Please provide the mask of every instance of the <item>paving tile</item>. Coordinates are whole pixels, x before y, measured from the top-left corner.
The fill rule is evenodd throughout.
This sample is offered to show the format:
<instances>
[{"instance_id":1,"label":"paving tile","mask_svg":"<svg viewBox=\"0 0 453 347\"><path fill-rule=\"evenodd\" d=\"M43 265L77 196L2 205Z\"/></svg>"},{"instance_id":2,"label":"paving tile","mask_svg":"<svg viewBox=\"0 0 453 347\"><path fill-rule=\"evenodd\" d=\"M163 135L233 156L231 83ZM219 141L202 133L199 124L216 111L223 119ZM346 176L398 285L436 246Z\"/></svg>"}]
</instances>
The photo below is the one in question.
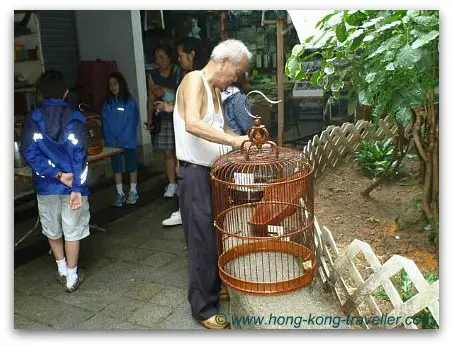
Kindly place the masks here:
<instances>
[{"instance_id":1,"label":"paving tile","mask_svg":"<svg viewBox=\"0 0 453 347\"><path fill-rule=\"evenodd\" d=\"M73 307L62 311L55 316L51 317L48 321L52 326L54 328L60 330L64 330L71 329L75 328L78 324L82 323L87 320L94 316L94 313L91 311L77 307Z\"/></svg>"},{"instance_id":2,"label":"paving tile","mask_svg":"<svg viewBox=\"0 0 453 347\"><path fill-rule=\"evenodd\" d=\"M172 253L178 255L184 255L185 253L184 249L185 245L185 241L169 240L162 239L154 238L140 245L139 248L158 251L164 251L168 253Z\"/></svg>"},{"instance_id":3,"label":"paving tile","mask_svg":"<svg viewBox=\"0 0 453 347\"><path fill-rule=\"evenodd\" d=\"M158 328L158 324L166 318L172 313L172 309L168 307L163 306L149 303L146 304L132 314L133 315L127 320L135 324L143 325L154 329Z\"/></svg>"},{"instance_id":4,"label":"paving tile","mask_svg":"<svg viewBox=\"0 0 453 347\"><path fill-rule=\"evenodd\" d=\"M103 268L101 271L90 271L86 270L86 278L83 284L85 290L94 291L114 292L119 295L121 295L132 287L135 279L133 275L136 265L120 261L117 261L111 265Z\"/></svg>"},{"instance_id":5,"label":"paving tile","mask_svg":"<svg viewBox=\"0 0 453 347\"><path fill-rule=\"evenodd\" d=\"M118 228L116 230L112 230L109 238L109 242L117 245L124 248L135 248L149 242L150 238L150 234L142 231L133 233L134 232L129 231L133 229L130 224L126 225L120 226L114 225Z\"/></svg>"},{"instance_id":6,"label":"paving tile","mask_svg":"<svg viewBox=\"0 0 453 347\"><path fill-rule=\"evenodd\" d=\"M109 257L104 251L100 250L93 251L90 253L84 249L85 256L80 260L80 266L88 273L96 273L103 270L103 269L112 265L121 260L117 256L113 254Z\"/></svg>"},{"instance_id":7,"label":"paving tile","mask_svg":"<svg viewBox=\"0 0 453 347\"><path fill-rule=\"evenodd\" d=\"M144 302L148 302L156 295L161 292L166 288L164 285L143 281L136 281L129 291L124 294L126 296L133 299Z\"/></svg>"},{"instance_id":8,"label":"paving tile","mask_svg":"<svg viewBox=\"0 0 453 347\"><path fill-rule=\"evenodd\" d=\"M161 274L161 268L157 268L147 265L139 264L135 264L134 268L130 274L130 276L133 281L133 282L140 281L156 282L151 279L156 276L156 272L157 273Z\"/></svg>"},{"instance_id":9,"label":"paving tile","mask_svg":"<svg viewBox=\"0 0 453 347\"><path fill-rule=\"evenodd\" d=\"M104 308L101 313L109 317L122 320L124 321L128 319L136 310L143 306L143 301L136 300L132 298L126 296L122 296Z\"/></svg>"},{"instance_id":10,"label":"paving tile","mask_svg":"<svg viewBox=\"0 0 453 347\"><path fill-rule=\"evenodd\" d=\"M17 295L21 296L22 295L28 296L29 295L33 295L40 296L45 298L52 299L56 296L64 292L64 288L59 282L58 283L54 277L52 280L38 281L33 285L27 289L26 286L15 290L15 296Z\"/></svg>"},{"instance_id":11,"label":"paving tile","mask_svg":"<svg viewBox=\"0 0 453 347\"><path fill-rule=\"evenodd\" d=\"M55 272L57 269L56 264L53 258L48 256L43 256L22 266L14 271L14 288L31 292L43 287L56 284L55 276Z\"/></svg>"},{"instance_id":12,"label":"paving tile","mask_svg":"<svg viewBox=\"0 0 453 347\"><path fill-rule=\"evenodd\" d=\"M73 293L64 293L57 295L54 299L55 301L86 309L92 312L96 312L100 311L106 307L109 303L115 300L120 295L108 293L108 294L99 292L93 293L85 292L82 287L83 285Z\"/></svg>"},{"instance_id":13,"label":"paving tile","mask_svg":"<svg viewBox=\"0 0 453 347\"><path fill-rule=\"evenodd\" d=\"M46 277L46 273L49 278L52 274L51 270L57 270L56 264L53 257L48 255L44 255L17 268L14 270L15 277L27 277L36 278L39 273L39 278ZM49 270L49 272L44 270Z\"/></svg>"},{"instance_id":14,"label":"paving tile","mask_svg":"<svg viewBox=\"0 0 453 347\"><path fill-rule=\"evenodd\" d=\"M151 253L143 262L144 265L148 265L156 268L161 267L167 265L174 260L177 256L174 254L166 253L155 251L150 251Z\"/></svg>"},{"instance_id":15,"label":"paving tile","mask_svg":"<svg viewBox=\"0 0 453 347\"><path fill-rule=\"evenodd\" d=\"M118 249L110 249L106 251L103 255L116 258L124 262L129 263L142 263L154 254L154 251L138 248L124 248L122 247Z\"/></svg>"},{"instance_id":16,"label":"paving tile","mask_svg":"<svg viewBox=\"0 0 453 347\"><path fill-rule=\"evenodd\" d=\"M150 301L152 303L170 307L175 308L179 307L183 305L187 302L187 290L175 287L165 286L159 293L152 297Z\"/></svg>"},{"instance_id":17,"label":"paving tile","mask_svg":"<svg viewBox=\"0 0 453 347\"><path fill-rule=\"evenodd\" d=\"M182 226L174 226L170 227L160 227L162 228L156 230L153 236L157 238L171 240L175 240L185 242L185 237L184 232Z\"/></svg>"},{"instance_id":18,"label":"paving tile","mask_svg":"<svg viewBox=\"0 0 453 347\"><path fill-rule=\"evenodd\" d=\"M157 325L157 328L162 329L168 329L170 330L179 329L202 330L206 329L198 323L193 319L191 315L190 310L179 308L174 310L170 315Z\"/></svg>"},{"instance_id":19,"label":"paving tile","mask_svg":"<svg viewBox=\"0 0 453 347\"><path fill-rule=\"evenodd\" d=\"M187 289L188 287L188 272L187 265L184 260L175 259L175 260L163 267L154 269L150 267L144 266L136 268L135 275L137 278L156 283Z\"/></svg>"},{"instance_id":20,"label":"paving tile","mask_svg":"<svg viewBox=\"0 0 453 347\"><path fill-rule=\"evenodd\" d=\"M57 315L64 310L67 310L71 308L71 305L35 295L30 295L28 296L14 297L14 313L18 314L21 316L29 318L33 320L37 320L46 324L50 321L51 318Z\"/></svg>"},{"instance_id":21,"label":"paving tile","mask_svg":"<svg viewBox=\"0 0 453 347\"><path fill-rule=\"evenodd\" d=\"M180 226L169 228L162 227L160 223L176 206L175 201L162 200L154 204L156 208L143 207L119 220L106 225L107 233L95 232L88 238L82 241L79 265L86 273L86 279L80 288L72 294L65 293L63 288L54 278L56 267L54 257L46 255L21 266L14 271L14 306L15 318L14 325L16 329L160 329L204 329L192 319L187 297L188 277L188 263L183 231Z\"/></svg>"},{"instance_id":22,"label":"paving tile","mask_svg":"<svg viewBox=\"0 0 453 347\"><path fill-rule=\"evenodd\" d=\"M91 318L79 324L74 328L79 329L100 329L109 330L113 329L130 330L137 330L148 329L147 327L118 319L112 318L98 313Z\"/></svg>"},{"instance_id":23,"label":"paving tile","mask_svg":"<svg viewBox=\"0 0 453 347\"><path fill-rule=\"evenodd\" d=\"M39 321L30 319L26 317L16 314L14 316L14 329L52 329L51 325L49 324L43 323Z\"/></svg>"}]
</instances>

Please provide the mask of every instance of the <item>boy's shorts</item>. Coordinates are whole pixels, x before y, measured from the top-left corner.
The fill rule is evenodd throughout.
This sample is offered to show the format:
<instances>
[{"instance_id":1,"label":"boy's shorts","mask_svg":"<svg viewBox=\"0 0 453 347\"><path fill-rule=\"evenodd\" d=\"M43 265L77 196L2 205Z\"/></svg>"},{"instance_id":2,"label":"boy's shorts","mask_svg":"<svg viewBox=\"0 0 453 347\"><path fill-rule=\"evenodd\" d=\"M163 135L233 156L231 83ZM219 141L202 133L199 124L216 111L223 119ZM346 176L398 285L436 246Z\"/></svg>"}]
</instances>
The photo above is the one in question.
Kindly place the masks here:
<instances>
[{"instance_id":1,"label":"boy's shorts","mask_svg":"<svg viewBox=\"0 0 453 347\"><path fill-rule=\"evenodd\" d=\"M137 166L136 149L124 149L124 152L113 155L111 158L112 169L114 173L120 173L124 170L122 170L123 166L123 156L124 158L126 168L126 172L133 172L137 171Z\"/></svg>"},{"instance_id":2,"label":"boy's shorts","mask_svg":"<svg viewBox=\"0 0 453 347\"><path fill-rule=\"evenodd\" d=\"M89 205L87 196L82 196L82 207L72 211L69 206L69 201L70 195L37 195L39 215L43 234L50 239L55 240L60 238L64 235L65 241L77 241L86 237L90 234L89 229L89 222L90 218Z\"/></svg>"}]
</instances>

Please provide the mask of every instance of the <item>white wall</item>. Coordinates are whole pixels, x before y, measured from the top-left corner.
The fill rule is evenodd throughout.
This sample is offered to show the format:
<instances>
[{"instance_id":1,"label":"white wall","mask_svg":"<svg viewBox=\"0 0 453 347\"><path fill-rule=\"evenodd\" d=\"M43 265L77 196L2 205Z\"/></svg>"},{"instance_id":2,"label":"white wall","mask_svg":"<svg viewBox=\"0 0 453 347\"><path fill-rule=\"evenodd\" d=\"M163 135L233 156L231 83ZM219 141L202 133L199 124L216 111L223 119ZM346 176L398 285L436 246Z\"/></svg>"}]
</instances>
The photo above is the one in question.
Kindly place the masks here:
<instances>
[{"instance_id":1,"label":"white wall","mask_svg":"<svg viewBox=\"0 0 453 347\"><path fill-rule=\"evenodd\" d=\"M322 47L330 36L331 35L327 35L323 37L318 41L324 31L316 29L316 24L324 17L329 14L335 10L288 10L291 20L296 30L300 43L304 43L307 38L311 36L316 36L312 41L307 47L313 48L317 48Z\"/></svg>"},{"instance_id":2,"label":"white wall","mask_svg":"<svg viewBox=\"0 0 453 347\"><path fill-rule=\"evenodd\" d=\"M139 104L141 122L138 130L139 152L139 161L149 166L152 148L150 135L141 124L147 120L146 105L146 81L140 19L140 14L138 10L87 11L77 10L75 14L78 40L79 60L93 60L97 59L108 60L116 60L119 70L126 78L130 91Z\"/></svg>"}]
</instances>

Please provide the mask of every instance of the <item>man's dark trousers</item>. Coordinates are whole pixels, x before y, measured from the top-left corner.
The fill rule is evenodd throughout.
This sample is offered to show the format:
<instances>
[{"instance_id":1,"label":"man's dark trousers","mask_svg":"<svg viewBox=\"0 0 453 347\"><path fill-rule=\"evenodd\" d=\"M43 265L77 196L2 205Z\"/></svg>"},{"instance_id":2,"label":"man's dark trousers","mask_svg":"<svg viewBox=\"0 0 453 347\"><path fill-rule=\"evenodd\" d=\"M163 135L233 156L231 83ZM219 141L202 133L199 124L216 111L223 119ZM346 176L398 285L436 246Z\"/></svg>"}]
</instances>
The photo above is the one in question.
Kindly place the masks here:
<instances>
[{"instance_id":1,"label":"man's dark trousers","mask_svg":"<svg viewBox=\"0 0 453 347\"><path fill-rule=\"evenodd\" d=\"M188 296L193 316L197 319L205 320L218 313L219 307L220 280L217 265L217 247L216 234L213 222L210 174L210 168L180 161L179 180L179 190L180 206L185 236L188 243L189 289Z\"/></svg>"}]
</instances>

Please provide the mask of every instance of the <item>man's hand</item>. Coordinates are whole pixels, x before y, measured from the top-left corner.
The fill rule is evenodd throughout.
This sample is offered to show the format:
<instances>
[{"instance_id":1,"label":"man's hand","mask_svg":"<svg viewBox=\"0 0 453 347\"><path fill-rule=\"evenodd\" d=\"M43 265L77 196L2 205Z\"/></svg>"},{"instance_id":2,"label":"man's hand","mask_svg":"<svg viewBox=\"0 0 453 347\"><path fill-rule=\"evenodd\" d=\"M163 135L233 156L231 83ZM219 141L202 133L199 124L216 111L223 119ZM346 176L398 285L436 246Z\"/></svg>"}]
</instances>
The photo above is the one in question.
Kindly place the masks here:
<instances>
[{"instance_id":1,"label":"man's hand","mask_svg":"<svg viewBox=\"0 0 453 347\"><path fill-rule=\"evenodd\" d=\"M70 200L69 202L71 211L79 208L82 207L82 196L80 192L71 192L70 196Z\"/></svg>"},{"instance_id":2,"label":"man's hand","mask_svg":"<svg viewBox=\"0 0 453 347\"><path fill-rule=\"evenodd\" d=\"M233 146L236 147L240 147L244 141L250 140L248 139L250 138L246 135L241 135L243 136L235 136L233 142Z\"/></svg>"},{"instance_id":3,"label":"man's hand","mask_svg":"<svg viewBox=\"0 0 453 347\"><path fill-rule=\"evenodd\" d=\"M62 173L60 179L61 182L65 185L69 187L72 187L72 184L74 176L73 173Z\"/></svg>"}]
</instances>

